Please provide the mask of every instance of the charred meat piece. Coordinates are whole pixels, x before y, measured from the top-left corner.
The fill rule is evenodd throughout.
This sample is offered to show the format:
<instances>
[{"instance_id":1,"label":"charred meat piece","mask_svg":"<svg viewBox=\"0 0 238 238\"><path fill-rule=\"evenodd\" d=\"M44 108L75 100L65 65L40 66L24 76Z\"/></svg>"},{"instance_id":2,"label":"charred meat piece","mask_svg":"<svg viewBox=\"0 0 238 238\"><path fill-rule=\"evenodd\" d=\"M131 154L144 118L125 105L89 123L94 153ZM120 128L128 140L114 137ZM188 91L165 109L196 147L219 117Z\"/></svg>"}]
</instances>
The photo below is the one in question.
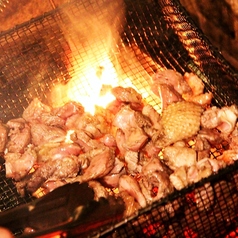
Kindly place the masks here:
<instances>
[{"instance_id":1,"label":"charred meat piece","mask_svg":"<svg viewBox=\"0 0 238 238\"><path fill-rule=\"evenodd\" d=\"M109 132L109 129L110 127L107 120L106 119L102 114L97 114L93 116L88 113L84 113L82 114L76 114L69 119L70 121L71 119L70 124L68 120L67 119L67 124L66 124L68 129L71 129L85 131L91 138L95 138L96 139L101 137L105 134Z\"/></svg>"},{"instance_id":2,"label":"charred meat piece","mask_svg":"<svg viewBox=\"0 0 238 238\"><path fill-rule=\"evenodd\" d=\"M82 183L83 182L88 181L93 179L100 178L104 177L106 175L113 169L115 161L115 154L114 150L109 148L110 147L104 147L100 149L98 149L98 153L93 156L90 160L90 163L87 169L85 170L80 179Z\"/></svg>"},{"instance_id":3,"label":"charred meat piece","mask_svg":"<svg viewBox=\"0 0 238 238\"><path fill-rule=\"evenodd\" d=\"M148 104L144 106L142 110L142 114L149 118L152 124L152 125L149 126L153 126L153 128L157 129L161 129L160 118L161 120L161 114L160 114L149 104Z\"/></svg>"},{"instance_id":4,"label":"charred meat piece","mask_svg":"<svg viewBox=\"0 0 238 238\"><path fill-rule=\"evenodd\" d=\"M114 166L112 170L106 175L102 178L100 180L102 183L103 184L107 187L113 188L117 188L119 184L119 182L120 176L126 173L125 168L125 163L118 158L116 156Z\"/></svg>"},{"instance_id":5,"label":"charred meat piece","mask_svg":"<svg viewBox=\"0 0 238 238\"><path fill-rule=\"evenodd\" d=\"M7 148L9 152L19 152L23 153L24 149L31 141L31 134L29 125L26 122L23 118L16 118L18 119L13 119L8 121L7 124L10 130L8 135L9 137L9 139L7 144Z\"/></svg>"},{"instance_id":6,"label":"charred meat piece","mask_svg":"<svg viewBox=\"0 0 238 238\"><path fill-rule=\"evenodd\" d=\"M10 152L6 153L4 157L6 161L5 163L6 173L6 177L12 178L17 181L25 177L33 167L37 161L37 155L33 147L27 147L27 148L24 152L25 153L13 152L15 153Z\"/></svg>"},{"instance_id":7,"label":"charred meat piece","mask_svg":"<svg viewBox=\"0 0 238 238\"><path fill-rule=\"evenodd\" d=\"M169 175L171 172L165 165L161 163L158 157L153 157L155 158L152 158L143 166L141 176L139 182L142 192L144 195L146 199L148 204L149 204L154 201L158 200L173 192L174 189L172 184L169 179Z\"/></svg>"},{"instance_id":8,"label":"charred meat piece","mask_svg":"<svg viewBox=\"0 0 238 238\"><path fill-rule=\"evenodd\" d=\"M77 177L76 176L80 169L80 165L76 156L70 155L72 156L67 156L61 159L52 159L47 161L43 164L31 175L30 179L26 182L26 186L27 190L31 193L35 192L41 186L49 179L57 180L58 179L63 180L67 178Z\"/></svg>"},{"instance_id":9,"label":"charred meat piece","mask_svg":"<svg viewBox=\"0 0 238 238\"><path fill-rule=\"evenodd\" d=\"M107 175L113 169L115 162L115 151L112 149L108 147L105 146L100 148L94 149L83 154L78 157L79 164L80 163L87 161L89 165L84 167L86 168L82 170L81 175L77 176L76 178L72 178L66 179L66 181L71 183L76 181L81 182L85 182L96 179L101 178Z\"/></svg>"},{"instance_id":10,"label":"charred meat piece","mask_svg":"<svg viewBox=\"0 0 238 238\"><path fill-rule=\"evenodd\" d=\"M42 103L38 98L34 98L32 101L24 111L22 117L28 122L41 122L41 118L42 114L49 113L51 112L51 107Z\"/></svg>"},{"instance_id":11,"label":"charred meat piece","mask_svg":"<svg viewBox=\"0 0 238 238\"><path fill-rule=\"evenodd\" d=\"M140 162L139 152L133 151L128 150L127 152L126 150L125 157L124 155L126 165L127 173L134 175L138 173L141 173L142 168L142 164Z\"/></svg>"},{"instance_id":12,"label":"charred meat piece","mask_svg":"<svg viewBox=\"0 0 238 238\"><path fill-rule=\"evenodd\" d=\"M93 139L91 135L88 135L88 133L82 130L76 130L75 132L76 136L73 140L75 141L75 143L79 144L83 151L86 152L93 150L91 149L95 149L99 148L104 147L104 145L101 141Z\"/></svg>"},{"instance_id":13,"label":"charred meat piece","mask_svg":"<svg viewBox=\"0 0 238 238\"><path fill-rule=\"evenodd\" d=\"M54 114L53 109L49 106L45 104L42 103L39 99L35 98L24 111L23 113L23 117L27 122L32 123L42 123L46 125L51 126L64 127L65 121L65 120L57 115Z\"/></svg>"}]
</instances>

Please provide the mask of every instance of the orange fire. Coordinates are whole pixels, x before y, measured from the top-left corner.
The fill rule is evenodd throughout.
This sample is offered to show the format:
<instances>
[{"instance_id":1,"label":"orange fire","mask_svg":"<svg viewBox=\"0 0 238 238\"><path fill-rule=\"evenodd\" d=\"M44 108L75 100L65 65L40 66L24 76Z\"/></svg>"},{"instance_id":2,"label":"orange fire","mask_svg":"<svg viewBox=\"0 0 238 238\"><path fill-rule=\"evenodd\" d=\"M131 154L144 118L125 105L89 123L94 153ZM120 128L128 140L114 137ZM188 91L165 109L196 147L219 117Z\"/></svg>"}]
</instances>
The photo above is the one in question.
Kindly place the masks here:
<instances>
[{"instance_id":1,"label":"orange fire","mask_svg":"<svg viewBox=\"0 0 238 238\"><path fill-rule=\"evenodd\" d=\"M70 80L68 84L64 85L56 85L53 90L52 94L55 100L53 100L54 106L58 106L61 104L63 104L62 99L66 99L70 101L75 101L79 102L84 106L85 110L93 115L95 110L95 106L100 106L105 108L110 102L114 100L114 96L110 92L112 87L118 86L118 77L115 69L111 61L108 56L105 56L101 62L89 62L84 65L83 69L79 72Z\"/></svg>"},{"instance_id":2,"label":"orange fire","mask_svg":"<svg viewBox=\"0 0 238 238\"><path fill-rule=\"evenodd\" d=\"M64 34L70 46L71 52L69 71L72 77L66 85L61 84L55 85L51 92L52 106L56 107L61 106L70 100L79 102L84 106L85 110L93 115L95 110L95 106L100 106L105 108L110 102L114 100L114 96L110 92L112 87L119 86L128 87L132 87L139 92L146 101L154 106L156 110L160 110L160 103L157 98L152 95L149 84L151 77L151 73L144 70L150 68L151 62L144 62L145 66L136 58L138 47L134 48L131 46L127 47L121 42L120 33L123 27L123 22L125 18L123 1L106 1L102 6L98 6L91 12L81 8L83 21L79 21L69 14L69 17L75 27L74 31L70 35ZM143 55L144 60L147 57Z\"/></svg>"},{"instance_id":3,"label":"orange fire","mask_svg":"<svg viewBox=\"0 0 238 238\"><path fill-rule=\"evenodd\" d=\"M80 20L68 12L64 12L69 18L71 23L70 32L62 26L62 30L71 50L69 71L71 75L70 81L65 85L56 85L51 93L51 96L54 106L60 106L70 100L81 102L87 112L94 114L95 105L105 107L114 99L113 95L110 92L111 87L114 87L118 85L118 75L110 57L117 46L118 41L120 38L120 32L123 27L123 23L125 19L124 2L123 0L118 1L98 1L90 3L91 4L86 11L85 6L79 7L81 19Z\"/></svg>"}]
</instances>

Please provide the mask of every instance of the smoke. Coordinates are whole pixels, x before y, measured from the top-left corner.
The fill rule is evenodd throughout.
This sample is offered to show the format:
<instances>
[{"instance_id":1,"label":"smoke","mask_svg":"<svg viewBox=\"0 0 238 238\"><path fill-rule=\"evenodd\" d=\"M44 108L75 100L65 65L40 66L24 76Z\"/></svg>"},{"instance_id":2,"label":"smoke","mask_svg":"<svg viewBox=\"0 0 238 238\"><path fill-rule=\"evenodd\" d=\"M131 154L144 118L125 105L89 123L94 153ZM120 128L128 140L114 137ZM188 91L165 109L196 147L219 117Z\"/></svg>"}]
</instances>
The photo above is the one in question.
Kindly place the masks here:
<instances>
[{"instance_id":1,"label":"smoke","mask_svg":"<svg viewBox=\"0 0 238 238\"><path fill-rule=\"evenodd\" d=\"M98 94L101 86L105 82L99 82L103 78L103 74L107 74L107 78L110 80L109 84L113 85L117 84L117 80L118 78L115 71L115 68L110 59L117 49L117 45L121 38L121 32L124 30L125 18L124 0L83 0L77 2L74 9L70 8L62 8L62 13L61 28L65 38L68 43L70 48L68 69L72 77L66 85L55 85L51 97L55 104L62 104L76 95L87 101L85 98L89 98L94 94Z\"/></svg>"},{"instance_id":2,"label":"smoke","mask_svg":"<svg viewBox=\"0 0 238 238\"><path fill-rule=\"evenodd\" d=\"M88 61L89 58L91 62L100 62L105 53L109 54L115 48L117 43L120 38L120 34L123 29L125 17L124 2L121 0L111 1L113 0L82 0L79 4L77 9L78 13L74 15L66 9L65 14L67 15L70 22L70 30L64 29L66 39L69 43L73 55L73 59L78 57L82 60L76 63ZM79 65L80 67L83 65Z\"/></svg>"}]
</instances>

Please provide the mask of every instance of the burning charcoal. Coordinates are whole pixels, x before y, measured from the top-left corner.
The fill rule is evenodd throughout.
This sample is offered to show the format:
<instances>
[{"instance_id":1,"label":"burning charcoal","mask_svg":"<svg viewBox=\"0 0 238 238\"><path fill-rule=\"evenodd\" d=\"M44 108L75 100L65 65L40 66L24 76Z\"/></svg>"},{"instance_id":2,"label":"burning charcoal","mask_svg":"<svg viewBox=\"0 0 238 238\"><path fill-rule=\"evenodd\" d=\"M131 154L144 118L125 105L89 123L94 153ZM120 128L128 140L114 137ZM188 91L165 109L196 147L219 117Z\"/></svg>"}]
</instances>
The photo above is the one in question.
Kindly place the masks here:
<instances>
[{"instance_id":1,"label":"burning charcoal","mask_svg":"<svg viewBox=\"0 0 238 238\"><path fill-rule=\"evenodd\" d=\"M200 211L204 211L204 210L208 211L212 209L212 205L213 206L215 201L213 188L210 183L203 184L205 185L194 190L194 198L196 205L199 210Z\"/></svg>"}]
</instances>

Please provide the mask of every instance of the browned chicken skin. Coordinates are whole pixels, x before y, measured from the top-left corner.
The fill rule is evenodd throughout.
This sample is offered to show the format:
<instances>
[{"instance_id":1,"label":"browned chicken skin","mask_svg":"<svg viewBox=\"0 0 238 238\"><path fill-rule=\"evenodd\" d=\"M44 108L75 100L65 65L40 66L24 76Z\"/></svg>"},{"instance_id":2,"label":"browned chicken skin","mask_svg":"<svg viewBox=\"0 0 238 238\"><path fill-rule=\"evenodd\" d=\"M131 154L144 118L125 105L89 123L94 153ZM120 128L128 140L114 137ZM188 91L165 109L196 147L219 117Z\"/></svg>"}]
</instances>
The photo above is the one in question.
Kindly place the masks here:
<instances>
[{"instance_id":1,"label":"browned chicken skin","mask_svg":"<svg viewBox=\"0 0 238 238\"><path fill-rule=\"evenodd\" d=\"M84 111L84 107L79 102L70 102L56 108L43 104L38 98L34 99L25 110L21 118L16 118L0 124L0 153L4 154L6 170L6 175L14 180L19 193L23 195L25 190L34 194L40 187L47 193L67 183L78 182L89 182L96 192L96 199L107 196L108 189L120 191L114 196L121 196L125 202L127 208L124 216L130 215L149 204L166 196L175 190L179 190L208 176L238 159L238 126L237 121L238 111L235 105L229 107L217 108L210 105L212 97L212 93L204 93L204 84L196 75L189 73L182 75L172 70L165 70L155 74L152 78L151 89L155 95L159 97L162 102L162 111L158 112L152 105L148 104L136 90L130 87L126 88L119 86L112 88L112 92L116 99L105 108L97 108L95 116ZM211 150L221 145L224 141L228 143L219 157L214 158Z\"/></svg>"}]
</instances>

